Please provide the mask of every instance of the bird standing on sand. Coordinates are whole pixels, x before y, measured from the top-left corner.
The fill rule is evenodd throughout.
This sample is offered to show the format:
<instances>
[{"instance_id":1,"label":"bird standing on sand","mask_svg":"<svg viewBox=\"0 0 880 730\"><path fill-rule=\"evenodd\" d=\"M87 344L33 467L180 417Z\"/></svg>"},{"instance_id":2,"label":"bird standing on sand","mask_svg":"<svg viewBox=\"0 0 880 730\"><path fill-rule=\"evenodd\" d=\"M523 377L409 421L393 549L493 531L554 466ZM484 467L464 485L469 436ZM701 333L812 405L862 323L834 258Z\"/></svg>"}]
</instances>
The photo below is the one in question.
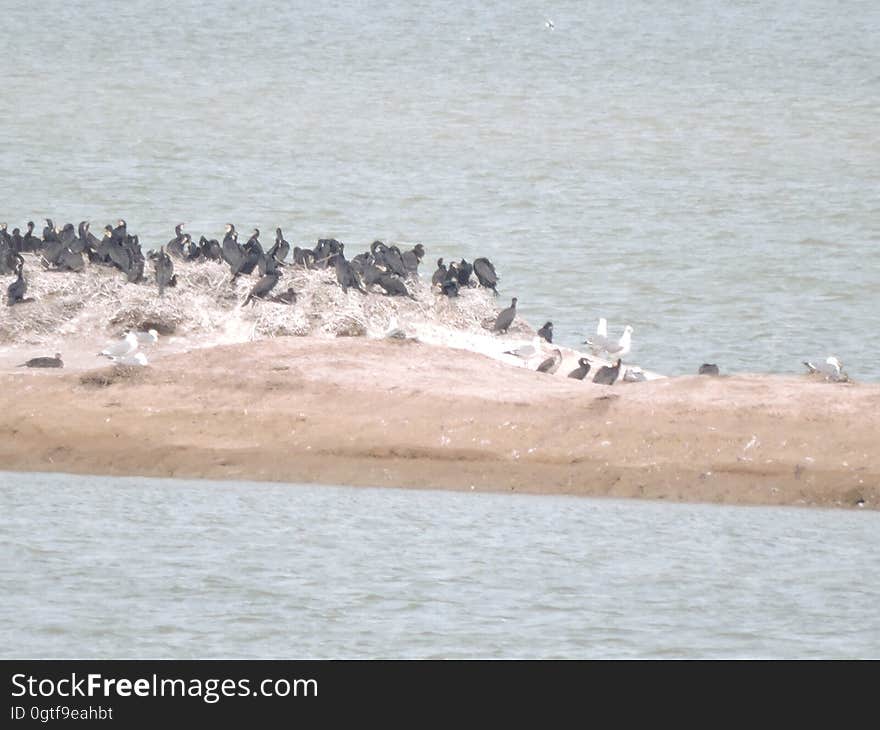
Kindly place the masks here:
<instances>
[{"instance_id":1,"label":"bird standing on sand","mask_svg":"<svg viewBox=\"0 0 880 730\"><path fill-rule=\"evenodd\" d=\"M111 358L115 364L127 366L148 366L148 361L146 355L142 352L136 352L125 355Z\"/></svg>"},{"instance_id":2,"label":"bird standing on sand","mask_svg":"<svg viewBox=\"0 0 880 730\"><path fill-rule=\"evenodd\" d=\"M548 321L538 330L537 335L549 343L552 343L553 333L553 326L552 322Z\"/></svg>"},{"instance_id":3,"label":"bird standing on sand","mask_svg":"<svg viewBox=\"0 0 880 730\"><path fill-rule=\"evenodd\" d=\"M604 366L599 369L593 378L593 382L595 383L607 385L613 385L618 377L621 365L621 361L619 358L614 366Z\"/></svg>"},{"instance_id":4,"label":"bird standing on sand","mask_svg":"<svg viewBox=\"0 0 880 730\"><path fill-rule=\"evenodd\" d=\"M627 324L620 339L615 342L608 342L603 349L612 358L616 358L621 359L630 353L632 344L631 339L633 328Z\"/></svg>"},{"instance_id":5,"label":"bird standing on sand","mask_svg":"<svg viewBox=\"0 0 880 730\"><path fill-rule=\"evenodd\" d=\"M140 345L154 345L158 340L158 333L156 329L150 329L147 331L141 331L134 333Z\"/></svg>"},{"instance_id":6,"label":"bird standing on sand","mask_svg":"<svg viewBox=\"0 0 880 730\"><path fill-rule=\"evenodd\" d=\"M808 361L803 361L803 364L808 368L809 374L820 374L824 376L825 380L832 382L846 382L849 380L848 376L842 369L842 363L834 356L828 356L824 363L820 363L814 364Z\"/></svg>"},{"instance_id":7,"label":"bird standing on sand","mask_svg":"<svg viewBox=\"0 0 880 730\"><path fill-rule=\"evenodd\" d=\"M511 306L501 311L497 317L493 326L493 332L506 333L516 317L516 305L518 300L515 296L511 301Z\"/></svg>"},{"instance_id":8,"label":"bird standing on sand","mask_svg":"<svg viewBox=\"0 0 880 730\"><path fill-rule=\"evenodd\" d=\"M589 345L593 354L597 355L601 354L608 343L607 326L607 320L604 318L599 318L595 335L592 337L585 340L583 344Z\"/></svg>"},{"instance_id":9,"label":"bird standing on sand","mask_svg":"<svg viewBox=\"0 0 880 730\"><path fill-rule=\"evenodd\" d=\"M551 356L551 357L545 360L538 366L537 371L550 374L554 374L558 369L563 359L561 351L555 348Z\"/></svg>"},{"instance_id":10,"label":"bird standing on sand","mask_svg":"<svg viewBox=\"0 0 880 730\"><path fill-rule=\"evenodd\" d=\"M570 372L567 377L575 379L583 380L589 372L591 368L591 364L587 358L580 358L578 361L578 368Z\"/></svg>"},{"instance_id":11,"label":"bird standing on sand","mask_svg":"<svg viewBox=\"0 0 880 730\"><path fill-rule=\"evenodd\" d=\"M437 259L437 268L433 274L432 279L432 286L442 285L447 276L447 269L443 261L443 257Z\"/></svg>"},{"instance_id":12,"label":"bird standing on sand","mask_svg":"<svg viewBox=\"0 0 880 730\"><path fill-rule=\"evenodd\" d=\"M98 356L104 356L112 359L129 356L137 350L139 346L138 338L134 332L127 332L123 339L110 345L100 352Z\"/></svg>"},{"instance_id":13,"label":"bird standing on sand","mask_svg":"<svg viewBox=\"0 0 880 730\"><path fill-rule=\"evenodd\" d=\"M719 369L717 364L704 363L699 367L698 374L700 375L719 376Z\"/></svg>"},{"instance_id":14,"label":"bird standing on sand","mask_svg":"<svg viewBox=\"0 0 880 730\"><path fill-rule=\"evenodd\" d=\"M63 362L60 353L55 353L54 357L39 357L30 359L24 363L23 363L18 367L39 368L63 368Z\"/></svg>"}]
</instances>

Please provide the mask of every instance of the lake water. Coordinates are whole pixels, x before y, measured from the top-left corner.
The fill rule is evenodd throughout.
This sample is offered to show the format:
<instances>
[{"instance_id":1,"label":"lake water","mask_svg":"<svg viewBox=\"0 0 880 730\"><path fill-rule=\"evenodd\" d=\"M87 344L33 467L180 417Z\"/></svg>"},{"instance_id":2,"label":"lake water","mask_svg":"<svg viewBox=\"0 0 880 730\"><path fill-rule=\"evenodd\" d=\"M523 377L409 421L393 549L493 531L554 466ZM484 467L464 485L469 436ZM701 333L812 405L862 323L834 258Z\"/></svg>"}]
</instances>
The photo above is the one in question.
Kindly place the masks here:
<instances>
[{"instance_id":1,"label":"lake water","mask_svg":"<svg viewBox=\"0 0 880 730\"><path fill-rule=\"evenodd\" d=\"M195 234L221 237L224 222L271 231L280 224L293 244L335 235L356 251L377 237L426 244L428 276L437 258L490 256L502 277L501 302L518 295L521 313L535 325L552 319L560 342L576 346L604 315L613 333L634 326L633 361L666 374L693 373L704 360L731 371L802 372L801 360L836 354L854 379L880 380L880 361L869 333L877 330L880 292L880 4L873 0L805 0L793 4L699 0L670 4L630 0L615 3L490 1L461 6L441 0L280 2L4 1L5 44L0 63L6 111L0 118L0 167L6 180L0 219L21 227L29 219L94 220L93 230L122 215L147 246L165 243L180 220Z\"/></svg>"},{"instance_id":2,"label":"lake water","mask_svg":"<svg viewBox=\"0 0 880 730\"><path fill-rule=\"evenodd\" d=\"M175 658L487 658L880 658L880 512L713 506L474 493L0 473L0 657Z\"/></svg>"}]
</instances>

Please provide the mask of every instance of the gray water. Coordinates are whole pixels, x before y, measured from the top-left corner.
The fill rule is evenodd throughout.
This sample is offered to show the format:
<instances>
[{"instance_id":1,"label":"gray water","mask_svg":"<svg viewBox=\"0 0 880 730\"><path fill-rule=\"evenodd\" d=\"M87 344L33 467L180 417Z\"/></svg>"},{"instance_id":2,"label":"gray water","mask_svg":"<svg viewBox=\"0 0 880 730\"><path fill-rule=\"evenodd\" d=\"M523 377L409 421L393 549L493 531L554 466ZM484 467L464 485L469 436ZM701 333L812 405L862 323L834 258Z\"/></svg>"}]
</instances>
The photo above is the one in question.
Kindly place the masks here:
<instances>
[{"instance_id":1,"label":"gray water","mask_svg":"<svg viewBox=\"0 0 880 730\"><path fill-rule=\"evenodd\" d=\"M0 657L425 658L429 657L698 658L880 658L880 513L784 508L741 508L573 498L309 486L0 473Z\"/></svg>"},{"instance_id":2,"label":"gray water","mask_svg":"<svg viewBox=\"0 0 880 730\"><path fill-rule=\"evenodd\" d=\"M801 359L836 354L854 379L880 379L880 362L874 344L880 294L880 55L880 4L873 0L807 0L778 3L714 0L668 3L627 0L612 3L499 1L461 4L435 0L280 2L88 2L1 0L5 32L0 62L5 112L0 117L0 168L5 179L0 218L20 227L30 218L105 223L122 216L148 246L167 242L181 219L195 235L221 236L224 222L271 231L280 224L293 244L335 235L357 251L377 237L426 244L428 277L437 258L490 256L502 277L501 302L518 295L522 315L534 324L553 319L559 341L575 346L603 315L614 332L635 328L633 361L669 374L695 372L701 361L717 362L723 371L801 372Z\"/></svg>"}]
</instances>

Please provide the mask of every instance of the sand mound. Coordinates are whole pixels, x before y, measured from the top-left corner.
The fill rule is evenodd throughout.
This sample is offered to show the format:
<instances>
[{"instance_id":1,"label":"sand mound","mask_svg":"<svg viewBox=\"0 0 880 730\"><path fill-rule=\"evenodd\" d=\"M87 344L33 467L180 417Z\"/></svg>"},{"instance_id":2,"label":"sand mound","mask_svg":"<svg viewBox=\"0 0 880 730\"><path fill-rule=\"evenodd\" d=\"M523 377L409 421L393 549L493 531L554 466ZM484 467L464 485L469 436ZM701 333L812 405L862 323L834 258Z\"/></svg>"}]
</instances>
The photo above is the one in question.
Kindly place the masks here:
<instances>
[{"instance_id":1,"label":"sand mound","mask_svg":"<svg viewBox=\"0 0 880 730\"><path fill-rule=\"evenodd\" d=\"M231 283L228 266L209 262L193 263L174 261L178 284L159 297L149 260L146 267L147 282L131 285L120 271L103 266L90 265L81 273L46 271L34 255L26 255L25 275L33 302L0 308L0 344L41 345L85 333L117 337L129 329L156 329L162 336L174 334L207 345L240 342L286 335L325 337L350 336L382 337L394 319L415 333L440 331L488 335L485 327L507 303L481 288L465 289L453 300L435 293L425 279L407 283L415 299L385 296L380 290L364 295L356 291L342 292L332 269L311 271L287 265L273 294L280 294L292 286L298 297L294 306L260 300L246 307L241 306L258 276L243 276ZM511 332L531 337L533 330L525 323L518 320Z\"/></svg>"}]
</instances>

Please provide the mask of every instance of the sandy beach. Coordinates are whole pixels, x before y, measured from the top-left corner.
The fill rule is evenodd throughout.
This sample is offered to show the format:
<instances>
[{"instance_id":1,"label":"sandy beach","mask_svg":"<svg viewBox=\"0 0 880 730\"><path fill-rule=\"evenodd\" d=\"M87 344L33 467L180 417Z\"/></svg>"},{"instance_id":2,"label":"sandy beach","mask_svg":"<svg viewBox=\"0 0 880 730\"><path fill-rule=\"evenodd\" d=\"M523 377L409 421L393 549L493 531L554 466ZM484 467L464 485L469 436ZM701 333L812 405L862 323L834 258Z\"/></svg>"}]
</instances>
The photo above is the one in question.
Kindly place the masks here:
<instances>
[{"instance_id":1,"label":"sandy beach","mask_svg":"<svg viewBox=\"0 0 880 730\"><path fill-rule=\"evenodd\" d=\"M834 384L797 376L676 377L607 387L538 373L471 352L410 340L281 338L167 354L154 359L149 368L122 368L102 363L91 369L34 370L6 368L0 379L0 469L15 471L58 471L88 474L251 480L641 498L733 504L878 508L880 497L880 385Z\"/></svg>"}]
</instances>

